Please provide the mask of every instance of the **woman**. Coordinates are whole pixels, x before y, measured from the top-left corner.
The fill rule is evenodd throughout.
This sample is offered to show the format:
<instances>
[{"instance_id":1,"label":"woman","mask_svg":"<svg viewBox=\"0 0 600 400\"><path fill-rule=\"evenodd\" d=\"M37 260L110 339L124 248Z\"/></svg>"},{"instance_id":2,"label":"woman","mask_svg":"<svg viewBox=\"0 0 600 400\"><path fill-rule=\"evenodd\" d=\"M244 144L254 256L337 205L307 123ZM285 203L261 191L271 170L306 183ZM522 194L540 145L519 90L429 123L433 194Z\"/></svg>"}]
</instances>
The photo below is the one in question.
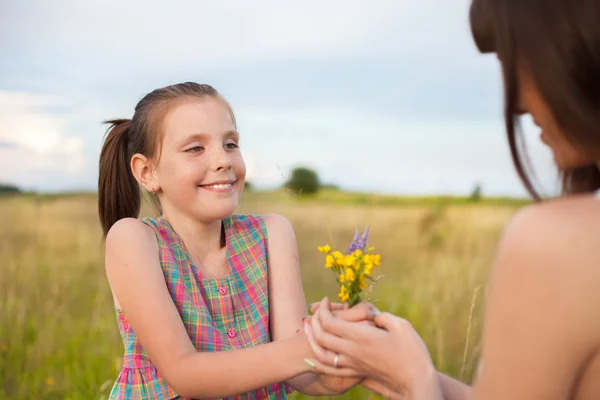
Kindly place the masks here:
<instances>
[{"instance_id":1,"label":"woman","mask_svg":"<svg viewBox=\"0 0 600 400\"><path fill-rule=\"evenodd\" d=\"M597 195L600 182L600 1L593 0L473 0L470 12L472 33L477 46L482 53L495 53L501 63L504 84L506 130L515 166L527 189L536 200L540 200L523 166L519 152L518 117L529 112L541 130L541 140L550 147L563 178L563 192L560 198L535 204L520 211L507 227L495 259L484 323L482 356L479 373L472 388L437 373L424 344L408 322L385 312L373 317L377 327L347 322L331 313L332 307L326 299L319 305L306 329L318 358L312 361L318 371L334 374L340 368L352 368L368 376L365 385L390 397L425 399L594 399L600 398L600 203Z\"/></svg>"}]
</instances>

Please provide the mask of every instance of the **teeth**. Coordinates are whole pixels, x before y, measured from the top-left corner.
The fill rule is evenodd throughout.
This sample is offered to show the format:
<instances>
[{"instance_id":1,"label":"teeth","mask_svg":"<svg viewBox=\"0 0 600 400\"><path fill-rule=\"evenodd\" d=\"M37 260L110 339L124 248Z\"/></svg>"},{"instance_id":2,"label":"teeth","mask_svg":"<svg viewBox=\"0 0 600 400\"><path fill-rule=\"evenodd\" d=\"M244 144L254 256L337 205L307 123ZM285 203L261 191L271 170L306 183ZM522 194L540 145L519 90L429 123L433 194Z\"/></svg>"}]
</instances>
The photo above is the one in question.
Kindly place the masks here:
<instances>
[{"instance_id":1,"label":"teeth","mask_svg":"<svg viewBox=\"0 0 600 400\"><path fill-rule=\"evenodd\" d=\"M215 185L208 185L207 187L215 189L228 189L232 187L232 184L217 184Z\"/></svg>"}]
</instances>

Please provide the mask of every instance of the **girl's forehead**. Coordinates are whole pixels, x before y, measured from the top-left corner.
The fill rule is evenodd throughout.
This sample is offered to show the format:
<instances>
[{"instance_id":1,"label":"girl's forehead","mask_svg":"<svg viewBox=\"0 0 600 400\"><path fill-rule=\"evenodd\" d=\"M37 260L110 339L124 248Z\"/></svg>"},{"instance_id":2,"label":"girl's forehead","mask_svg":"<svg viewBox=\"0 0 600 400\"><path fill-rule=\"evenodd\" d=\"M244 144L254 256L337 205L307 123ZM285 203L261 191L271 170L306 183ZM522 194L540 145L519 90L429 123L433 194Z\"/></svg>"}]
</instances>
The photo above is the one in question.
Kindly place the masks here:
<instances>
[{"instance_id":1,"label":"girl's forehead","mask_svg":"<svg viewBox=\"0 0 600 400\"><path fill-rule=\"evenodd\" d=\"M165 131L165 136L177 136L194 134L213 135L219 135L225 132L235 130L231 114L227 106L220 101L214 99L210 100L204 100L190 101L179 104L171 109L165 117L164 125Z\"/></svg>"}]
</instances>

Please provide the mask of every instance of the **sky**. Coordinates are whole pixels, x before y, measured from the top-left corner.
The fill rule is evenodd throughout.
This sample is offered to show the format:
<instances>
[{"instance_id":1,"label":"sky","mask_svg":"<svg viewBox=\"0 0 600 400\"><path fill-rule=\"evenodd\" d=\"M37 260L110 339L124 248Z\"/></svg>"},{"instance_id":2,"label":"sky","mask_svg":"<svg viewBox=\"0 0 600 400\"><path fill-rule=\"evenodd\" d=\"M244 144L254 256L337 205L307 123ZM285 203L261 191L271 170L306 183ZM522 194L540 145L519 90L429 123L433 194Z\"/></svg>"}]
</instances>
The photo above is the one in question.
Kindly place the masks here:
<instances>
[{"instance_id":1,"label":"sky","mask_svg":"<svg viewBox=\"0 0 600 400\"><path fill-rule=\"evenodd\" d=\"M189 80L213 85L231 104L236 114L249 181L258 188L280 187L295 166L314 167L323 181L351 190L404 194L468 194L478 182L486 195L522 196L526 194L513 168L503 128L502 109L502 87L496 57L477 53L468 25L468 0L311 0L287 2L273 0L151 1L85 0L1 0L0 11L0 182L16 184L26 189L43 191L92 190L97 189L98 157L106 127L101 121L114 118L131 118L136 103L152 89ZM551 152L541 144L535 128L527 118L524 123L531 161L545 193L556 189Z\"/></svg>"}]
</instances>

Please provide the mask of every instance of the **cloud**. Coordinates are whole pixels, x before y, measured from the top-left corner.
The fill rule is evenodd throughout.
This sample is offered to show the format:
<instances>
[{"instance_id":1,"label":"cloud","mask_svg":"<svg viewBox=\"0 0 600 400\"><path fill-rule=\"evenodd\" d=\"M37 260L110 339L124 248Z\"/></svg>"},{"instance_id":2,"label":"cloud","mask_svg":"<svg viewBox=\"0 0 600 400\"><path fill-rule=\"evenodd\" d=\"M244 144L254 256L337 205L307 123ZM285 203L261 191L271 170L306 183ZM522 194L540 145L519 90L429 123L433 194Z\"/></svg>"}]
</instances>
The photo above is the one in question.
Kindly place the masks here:
<instances>
[{"instance_id":1,"label":"cloud","mask_svg":"<svg viewBox=\"0 0 600 400\"><path fill-rule=\"evenodd\" d=\"M4 140L0 140L0 149L4 148L5 149L12 149L19 148L20 146L13 142L8 141Z\"/></svg>"},{"instance_id":2,"label":"cloud","mask_svg":"<svg viewBox=\"0 0 600 400\"><path fill-rule=\"evenodd\" d=\"M491 116L498 103L480 99L497 99L498 76L493 59L479 57L470 35L467 18L469 1L421 0L382 0L375 3L369 0L282 2L274 0L193 1L159 2L96 0L82 3L65 0L51 0L30 8L26 3L9 0L0 14L0 54L7 54L0 68L0 87L31 92L58 93L79 102L94 101L94 106L119 103L127 116L141 96L157 87L186 80L194 80L213 84L237 106L259 105L264 108L302 107L306 104L338 105L353 110L371 107L409 115L433 116L471 113L479 118Z\"/></svg>"},{"instance_id":3,"label":"cloud","mask_svg":"<svg viewBox=\"0 0 600 400\"><path fill-rule=\"evenodd\" d=\"M57 100L51 97L33 95L29 93L0 91L0 143L7 144L0 147L0 180L18 183L28 187L70 186L71 180L76 181L84 176L87 162L83 154L83 139L75 135L69 135L66 129L68 125L68 116L45 111L45 107L51 107L62 104Z\"/></svg>"},{"instance_id":4,"label":"cloud","mask_svg":"<svg viewBox=\"0 0 600 400\"><path fill-rule=\"evenodd\" d=\"M281 57L328 56L339 54L371 53L391 50L401 52L407 49L422 49L423 40L416 41L414 36L390 36L396 33L417 33L430 44L447 41L448 34L466 21L468 1L450 3L433 0L423 0L417 3L407 0L380 0L375 4L368 0L333 0L326 2L312 0L296 3L271 0L243 1L174 1L169 4L134 0L124 3L117 0L90 1L83 3L66 0L52 0L32 7L21 2L9 1L4 7L1 27L4 39L0 44L7 46L16 41L40 50L44 48L83 52L101 52L110 49L114 54L138 56L161 63L178 56L209 60L255 59L262 60L266 57ZM456 24L446 22L444 34L430 28L445 18L457 20ZM378 46L371 46L374 41L380 42ZM430 23L423 27L424 20Z\"/></svg>"},{"instance_id":5,"label":"cloud","mask_svg":"<svg viewBox=\"0 0 600 400\"><path fill-rule=\"evenodd\" d=\"M376 3L368 0L283 2L274 0L194 1L158 2L105 0L88 1L84 3L62 0L50 0L33 7L21 2L11 1L0 16L0 51L11 56L8 63L35 70L27 61L27 57L44 60L43 71L51 71L73 81L86 80L92 71L99 78L118 81L169 72L163 79L179 74L208 74L224 69L229 70L266 65L286 60L299 63L322 60L346 60L352 63L359 59L382 58L412 62L415 57L432 59L449 58L468 66L463 56L475 54L467 23L468 0L451 2L436 0L381 0Z\"/></svg>"}]
</instances>

